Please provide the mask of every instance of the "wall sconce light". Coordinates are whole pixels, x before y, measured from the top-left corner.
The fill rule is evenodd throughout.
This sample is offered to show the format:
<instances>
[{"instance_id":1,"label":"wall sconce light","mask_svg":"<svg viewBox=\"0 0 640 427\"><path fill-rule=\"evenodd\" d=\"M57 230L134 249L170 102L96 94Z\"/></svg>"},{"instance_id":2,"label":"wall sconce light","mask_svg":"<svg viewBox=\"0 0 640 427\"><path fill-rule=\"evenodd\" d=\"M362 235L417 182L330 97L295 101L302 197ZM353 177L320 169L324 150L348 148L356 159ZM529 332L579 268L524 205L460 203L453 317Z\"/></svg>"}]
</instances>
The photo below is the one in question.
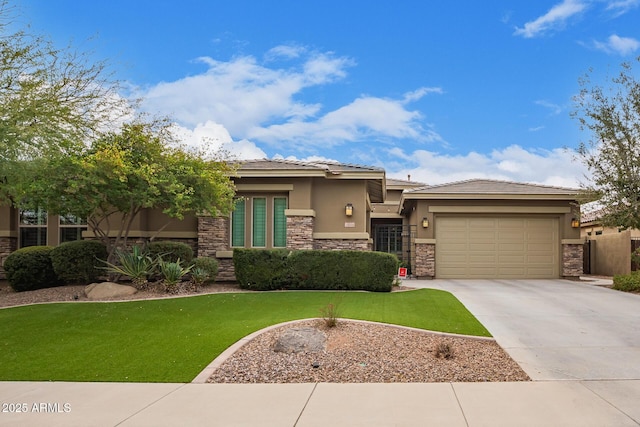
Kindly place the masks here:
<instances>
[{"instance_id":1,"label":"wall sconce light","mask_svg":"<svg viewBox=\"0 0 640 427\"><path fill-rule=\"evenodd\" d=\"M579 228L580 226L580 220L576 218L573 218L571 221L571 227L574 228Z\"/></svg>"},{"instance_id":2,"label":"wall sconce light","mask_svg":"<svg viewBox=\"0 0 640 427\"><path fill-rule=\"evenodd\" d=\"M353 214L353 205L350 203L348 203L345 207L345 215L349 217L351 217Z\"/></svg>"},{"instance_id":3,"label":"wall sconce light","mask_svg":"<svg viewBox=\"0 0 640 427\"><path fill-rule=\"evenodd\" d=\"M429 222L427 218L426 217L422 219L422 227L424 228L428 228L429 226Z\"/></svg>"}]
</instances>

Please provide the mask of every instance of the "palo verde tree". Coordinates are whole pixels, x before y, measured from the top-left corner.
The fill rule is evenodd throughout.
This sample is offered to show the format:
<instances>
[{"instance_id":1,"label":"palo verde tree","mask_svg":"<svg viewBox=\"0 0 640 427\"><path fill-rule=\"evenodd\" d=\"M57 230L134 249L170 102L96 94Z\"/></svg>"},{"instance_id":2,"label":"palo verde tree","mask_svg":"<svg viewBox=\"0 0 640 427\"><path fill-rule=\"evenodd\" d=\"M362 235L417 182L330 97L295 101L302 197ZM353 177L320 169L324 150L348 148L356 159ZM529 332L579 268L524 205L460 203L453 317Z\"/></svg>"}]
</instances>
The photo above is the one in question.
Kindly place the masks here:
<instances>
[{"instance_id":1,"label":"palo verde tree","mask_svg":"<svg viewBox=\"0 0 640 427\"><path fill-rule=\"evenodd\" d=\"M84 144L98 136L101 131L130 111L129 102L118 94L120 84L112 79L105 62L91 62L89 53L80 53L70 47L57 48L45 37L11 29L15 13L8 0L0 0L0 202L11 203L17 181L27 178L21 161L73 154L84 148Z\"/></svg>"},{"instance_id":2,"label":"palo verde tree","mask_svg":"<svg viewBox=\"0 0 640 427\"><path fill-rule=\"evenodd\" d=\"M87 220L89 228L106 244L112 261L115 248L126 246L130 229L139 213L147 208L160 210L170 218L165 226L173 219L182 219L186 213L204 214L215 216L229 214L233 206L234 187L230 177L234 172L232 165L223 159L211 160L204 159L200 154L181 147L174 139L166 122L158 121L149 123L139 122L124 125L120 131L108 133L98 139L83 153L43 160L31 165L33 178L23 191L25 205L45 207L50 213L64 214L68 213Z\"/></svg>"},{"instance_id":3,"label":"palo verde tree","mask_svg":"<svg viewBox=\"0 0 640 427\"><path fill-rule=\"evenodd\" d=\"M579 157L588 168L590 174L588 182L583 184L585 196L591 199L598 199L602 207L602 221L604 225L626 229L633 228L640 228L640 84L630 63L623 63L619 74L611 79L606 87L592 83L589 74L580 80L581 91L575 98L575 109L571 115L579 121L581 130L589 132L590 137L589 141L581 143L576 151Z\"/></svg>"}]
</instances>

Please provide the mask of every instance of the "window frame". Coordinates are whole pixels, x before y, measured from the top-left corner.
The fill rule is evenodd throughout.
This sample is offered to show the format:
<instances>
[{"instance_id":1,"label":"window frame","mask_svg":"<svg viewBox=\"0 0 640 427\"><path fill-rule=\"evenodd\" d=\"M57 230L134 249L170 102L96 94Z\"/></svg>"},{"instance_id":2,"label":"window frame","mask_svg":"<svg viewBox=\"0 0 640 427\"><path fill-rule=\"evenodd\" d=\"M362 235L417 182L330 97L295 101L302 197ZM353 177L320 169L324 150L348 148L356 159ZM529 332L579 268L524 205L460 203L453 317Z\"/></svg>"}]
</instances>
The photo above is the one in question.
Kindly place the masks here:
<instances>
[{"instance_id":1,"label":"window frame","mask_svg":"<svg viewBox=\"0 0 640 427\"><path fill-rule=\"evenodd\" d=\"M61 244L66 242L71 241L83 240L82 233L88 229L88 227L86 219L79 218L74 215L69 214L65 215L58 215L58 243ZM73 229L77 229L76 234L78 238L72 240L68 240L63 238L63 233L67 231ZM65 222L71 218L73 219L69 222Z\"/></svg>"},{"instance_id":2,"label":"window frame","mask_svg":"<svg viewBox=\"0 0 640 427\"><path fill-rule=\"evenodd\" d=\"M237 198L235 207L231 214L230 223L230 248L242 248L246 247L246 213L247 201L245 197ZM235 234L235 230L236 224L242 224L242 229L240 233L242 242L241 246L236 244ZM236 222L235 218L241 213L239 209L240 205L242 206L241 211L243 216Z\"/></svg>"},{"instance_id":3,"label":"window frame","mask_svg":"<svg viewBox=\"0 0 640 427\"><path fill-rule=\"evenodd\" d=\"M238 200L242 199L244 202L243 234L242 245L239 245L238 236L234 239L234 232L239 223L240 218L236 219L238 209L241 209L240 203L236 205L236 209L232 211L228 221L229 227L229 246L231 249L238 248L247 248L266 249L287 248L287 233L286 216L284 213L288 208L289 198L287 194L277 193L262 194L260 193L246 193L237 197ZM256 228L256 221L264 221L261 227L259 223ZM279 227L275 223L279 216L280 223ZM284 246L276 246L276 245L284 242ZM280 234L279 239L276 235L276 230ZM256 203L256 199L265 201ZM276 213L276 209L279 209L281 213ZM263 209L263 212L259 212L258 209ZM264 220L259 217L264 216ZM257 233L262 233L258 237Z\"/></svg>"},{"instance_id":4,"label":"window frame","mask_svg":"<svg viewBox=\"0 0 640 427\"><path fill-rule=\"evenodd\" d=\"M49 223L48 212L40 207L36 209L18 209L18 244L19 248L34 246L47 246L49 238L48 234L49 230ZM25 239L23 235L23 230L36 230L37 235L35 244L31 244L25 245ZM23 218L26 212L32 212L36 222L34 223L25 222ZM44 241L42 243L42 237L44 237ZM40 234L44 232L44 235Z\"/></svg>"}]
</instances>

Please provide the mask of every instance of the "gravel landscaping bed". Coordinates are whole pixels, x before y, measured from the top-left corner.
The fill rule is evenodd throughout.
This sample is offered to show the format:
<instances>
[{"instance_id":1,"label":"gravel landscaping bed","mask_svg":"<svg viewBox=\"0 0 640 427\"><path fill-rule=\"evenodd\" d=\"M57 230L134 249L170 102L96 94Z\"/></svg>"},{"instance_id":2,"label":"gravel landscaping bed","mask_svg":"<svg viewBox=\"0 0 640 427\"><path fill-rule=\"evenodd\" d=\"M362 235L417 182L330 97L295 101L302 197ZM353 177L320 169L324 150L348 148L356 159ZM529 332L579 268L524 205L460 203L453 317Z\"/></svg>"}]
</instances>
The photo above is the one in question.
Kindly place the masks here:
<instances>
[{"instance_id":1,"label":"gravel landscaping bed","mask_svg":"<svg viewBox=\"0 0 640 427\"><path fill-rule=\"evenodd\" d=\"M522 370L495 341L460 337L454 337L378 324L341 320L335 328L327 328L321 319L296 323L295 327L310 326L320 329L327 337L325 350L317 353L277 353L272 350L276 338L292 325L270 330L260 335L235 352L209 379L209 383L279 383L312 382L365 383L370 382L467 382L490 381L529 381L528 376ZM14 292L5 281L0 281L0 308L35 303L89 301L84 293L84 286L65 286L25 292ZM152 286L149 290L125 297L117 300L132 300L173 297ZM225 292L243 292L236 284L215 284L201 288L198 294ZM452 357L448 358L436 356L438 346L450 349ZM402 287L393 291L404 291L410 288Z\"/></svg>"},{"instance_id":2,"label":"gravel landscaping bed","mask_svg":"<svg viewBox=\"0 0 640 427\"><path fill-rule=\"evenodd\" d=\"M217 369L209 379L209 383L297 383L320 382L349 383L423 382L461 382L530 381L529 377L494 340L454 337L373 323L341 320L335 328L327 328L322 320L311 320L271 330L261 334L238 350ZM326 349L320 352L282 353L273 351L276 340L287 328L314 327L327 334ZM437 356L438 348L450 350L451 357Z\"/></svg>"}]
</instances>

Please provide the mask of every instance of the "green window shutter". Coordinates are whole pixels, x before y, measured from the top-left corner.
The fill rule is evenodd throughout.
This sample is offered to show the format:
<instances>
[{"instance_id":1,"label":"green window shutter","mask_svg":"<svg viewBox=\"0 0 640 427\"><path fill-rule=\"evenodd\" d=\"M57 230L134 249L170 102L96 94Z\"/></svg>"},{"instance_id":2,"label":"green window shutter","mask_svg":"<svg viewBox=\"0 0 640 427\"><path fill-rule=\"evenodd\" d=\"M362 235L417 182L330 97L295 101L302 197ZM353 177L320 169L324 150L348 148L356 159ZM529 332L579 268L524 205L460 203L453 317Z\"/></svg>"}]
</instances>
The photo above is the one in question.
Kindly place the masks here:
<instances>
[{"instance_id":1,"label":"green window shutter","mask_svg":"<svg viewBox=\"0 0 640 427\"><path fill-rule=\"evenodd\" d=\"M232 213L232 219L231 223L232 229L232 247L245 247L245 199L240 199L236 201L235 209Z\"/></svg>"},{"instance_id":2,"label":"green window shutter","mask_svg":"<svg viewBox=\"0 0 640 427\"><path fill-rule=\"evenodd\" d=\"M287 206L287 198L274 198L274 216L273 237L274 240L273 245L275 247L286 247L286 221L285 210Z\"/></svg>"},{"instance_id":3,"label":"green window shutter","mask_svg":"<svg viewBox=\"0 0 640 427\"><path fill-rule=\"evenodd\" d=\"M266 198L254 198L253 201L253 242L252 246L257 247L266 247Z\"/></svg>"}]
</instances>

